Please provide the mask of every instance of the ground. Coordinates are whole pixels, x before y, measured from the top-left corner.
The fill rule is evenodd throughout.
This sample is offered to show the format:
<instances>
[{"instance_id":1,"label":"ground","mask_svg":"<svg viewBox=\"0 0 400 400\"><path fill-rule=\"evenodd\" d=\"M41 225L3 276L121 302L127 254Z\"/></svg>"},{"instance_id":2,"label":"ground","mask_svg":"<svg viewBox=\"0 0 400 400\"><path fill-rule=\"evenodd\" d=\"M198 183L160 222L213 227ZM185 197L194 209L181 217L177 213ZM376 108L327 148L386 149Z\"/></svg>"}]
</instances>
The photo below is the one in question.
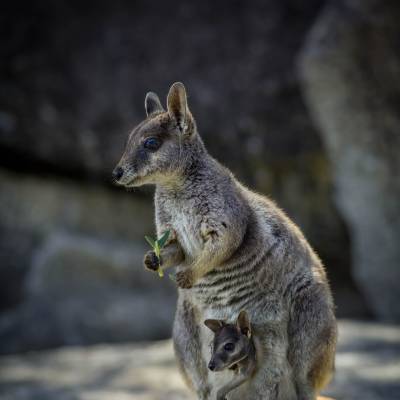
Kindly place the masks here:
<instances>
[{"instance_id":1,"label":"ground","mask_svg":"<svg viewBox=\"0 0 400 400\"><path fill-rule=\"evenodd\" d=\"M171 340L142 344L126 344L63 348L56 350L0 357L0 400L6 400L112 400L174 400L195 399L184 386L175 364ZM324 393L337 399L356 400L374 400L378 399L395 400L400 399L400 326L396 326L348 321L341 321L339 325L339 343L336 363L337 369L335 377Z\"/></svg>"}]
</instances>

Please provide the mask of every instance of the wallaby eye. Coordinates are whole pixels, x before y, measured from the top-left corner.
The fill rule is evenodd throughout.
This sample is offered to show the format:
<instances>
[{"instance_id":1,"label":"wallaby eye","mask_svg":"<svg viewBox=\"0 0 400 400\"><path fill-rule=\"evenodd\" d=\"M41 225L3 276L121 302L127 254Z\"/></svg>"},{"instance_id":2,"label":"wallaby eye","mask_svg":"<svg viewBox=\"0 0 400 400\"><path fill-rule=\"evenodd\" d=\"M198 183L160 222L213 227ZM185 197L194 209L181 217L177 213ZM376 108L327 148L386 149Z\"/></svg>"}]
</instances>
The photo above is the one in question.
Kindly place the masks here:
<instances>
[{"instance_id":1,"label":"wallaby eye","mask_svg":"<svg viewBox=\"0 0 400 400\"><path fill-rule=\"evenodd\" d=\"M235 347L233 343L226 343L224 346L224 350L230 352L232 352L233 351Z\"/></svg>"},{"instance_id":2,"label":"wallaby eye","mask_svg":"<svg viewBox=\"0 0 400 400\"><path fill-rule=\"evenodd\" d=\"M151 138L147 138L144 142L144 147L149 150L151 151L155 151L158 150L162 143L160 139L153 137L149 137Z\"/></svg>"}]
</instances>

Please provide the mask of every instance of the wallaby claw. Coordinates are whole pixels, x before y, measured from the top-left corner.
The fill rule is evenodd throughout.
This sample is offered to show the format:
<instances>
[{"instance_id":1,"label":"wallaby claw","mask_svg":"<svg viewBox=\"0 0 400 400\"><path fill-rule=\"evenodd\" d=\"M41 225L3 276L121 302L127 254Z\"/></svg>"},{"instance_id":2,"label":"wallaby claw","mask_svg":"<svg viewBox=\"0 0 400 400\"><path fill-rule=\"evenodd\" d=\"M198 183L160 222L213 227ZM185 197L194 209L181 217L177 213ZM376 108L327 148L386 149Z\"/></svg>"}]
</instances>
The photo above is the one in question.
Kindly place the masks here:
<instances>
[{"instance_id":1,"label":"wallaby claw","mask_svg":"<svg viewBox=\"0 0 400 400\"><path fill-rule=\"evenodd\" d=\"M145 255L144 260L144 264L145 268L153 272L155 272L159 269L160 265L161 264L159 259L156 255L154 251L148 251Z\"/></svg>"}]
</instances>

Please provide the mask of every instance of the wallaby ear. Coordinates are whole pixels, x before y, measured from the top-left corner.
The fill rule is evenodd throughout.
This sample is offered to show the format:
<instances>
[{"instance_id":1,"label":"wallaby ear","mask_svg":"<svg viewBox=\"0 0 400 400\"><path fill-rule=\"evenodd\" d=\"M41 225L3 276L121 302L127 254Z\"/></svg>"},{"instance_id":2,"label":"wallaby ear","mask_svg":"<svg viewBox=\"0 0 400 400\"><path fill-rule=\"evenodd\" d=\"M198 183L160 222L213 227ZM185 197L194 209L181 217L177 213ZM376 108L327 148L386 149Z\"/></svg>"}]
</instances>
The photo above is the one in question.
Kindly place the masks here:
<instances>
[{"instance_id":1,"label":"wallaby ear","mask_svg":"<svg viewBox=\"0 0 400 400\"><path fill-rule=\"evenodd\" d=\"M145 101L145 105L146 115L148 116L156 112L163 112L164 110L162 106L158 96L153 92L149 92L146 94Z\"/></svg>"},{"instance_id":2,"label":"wallaby ear","mask_svg":"<svg viewBox=\"0 0 400 400\"><path fill-rule=\"evenodd\" d=\"M249 338L251 337L251 327L248 315L246 311L244 310L242 310L239 314L238 318L237 319L237 323L236 323L238 328L241 332L241 333L245 335Z\"/></svg>"},{"instance_id":3,"label":"wallaby ear","mask_svg":"<svg viewBox=\"0 0 400 400\"><path fill-rule=\"evenodd\" d=\"M204 324L211 330L215 333L219 331L223 326L223 321L214 319L208 319L204 321Z\"/></svg>"},{"instance_id":4,"label":"wallaby ear","mask_svg":"<svg viewBox=\"0 0 400 400\"><path fill-rule=\"evenodd\" d=\"M175 119L175 120L180 131L183 132L184 130L187 114L188 108L187 103L187 99L185 87L181 82L175 82L171 87L168 94L167 100L167 104L168 112L171 118Z\"/></svg>"}]
</instances>

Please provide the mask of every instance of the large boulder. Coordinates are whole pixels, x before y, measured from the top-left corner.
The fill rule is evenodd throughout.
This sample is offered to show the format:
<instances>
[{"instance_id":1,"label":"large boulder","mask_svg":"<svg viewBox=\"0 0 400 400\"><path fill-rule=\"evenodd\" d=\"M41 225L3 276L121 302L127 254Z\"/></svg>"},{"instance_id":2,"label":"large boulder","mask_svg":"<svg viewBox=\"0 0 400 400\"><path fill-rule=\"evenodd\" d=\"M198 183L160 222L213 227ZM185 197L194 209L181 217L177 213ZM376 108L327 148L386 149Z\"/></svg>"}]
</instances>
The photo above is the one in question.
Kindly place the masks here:
<instances>
[{"instance_id":1,"label":"large boulder","mask_svg":"<svg viewBox=\"0 0 400 400\"><path fill-rule=\"evenodd\" d=\"M324 0L297 0L237 2L219 1L205 5L200 2L179 1L172 5L167 2L125 1L120 2L98 1L95 6L43 0L24 4L23 9L10 1L2 8L2 26L7 35L0 35L0 164L22 173L66 176L80 182L99 180L105 185L120 155L130 129L144 117L143 97L148 90L157 91L164 101L169 85L179 79L187 85L190 104L208 148L243 181L260 192L271 195L301 227L326 264L337 298L339 315L366 315L366 308L349 275L350 254L347 230L331 199L331 173L319 136L308 115L301 94L295 64L297 53ZM4 233L8 237L20 235L25 252L30 252L31 236L23 236L23 230ZM68 228L74 225L74 212L66 204L64 221ZM17 269L7 268L7 274L16 270L16 280L23 276L27 257ZM102 215L106 219L114 219L119 206L115 205ZM36 204L36 209L41 217L52 204ZM120 226L120 232L132 229L126 220ZM45 220L51 225L52 214ZM109 224L109 228L115 232L116 228Z\"/></svg>"},{"instance_id":2,"label":"large boulder","mask_svg":"<svg viewBox=\"0 0 400 400\"><path fill-rule=\"evenodd\" d=\"M83 187L72 183L24 177L2 171L0 175L0 181L3 189L0 193L0 226L7 238L7 255L3 260L0 270L4 277L0 284L2 292L9 287L9 271L18 266L21 271L13 275L12 286L20 295L12 297L2 294L11 304L0 316L0 354L70 344L86 344L110 341L144 340L159 339L170 335L176 300L176 290L173 283L166 277L162 280L156 275L143 270L142 257L148 247L144 239L144 234L151 234L154 229L152 225L152 203L145 199L122 196L98 187Z\"/></svg>"},{"instance_id":3,"label":"large boulder","mask_svg":"<svg viewBox=\"0 0 400 400\"><path fill-rule=\"evenodd\" d=\"M375 315L385 320L400 321L400 292L399 288L400 276L400 136L399 132L400 120L400 55L398 51L400 36L400 6L396 1L362 0L330 1L310 33L300 61L304 92L311 112L319 129L332 163L337 190L335 198L350 231L352 243L353 275Z\"/></svg>"},{"instance_id":4,"label":"large boulder","mask_svg":"<svg viewBox=\"0 0 400 400\"><path fill-rule=\"evenodd\" d=\"M176 80L183 80L189 89L190 102L202 133L209 141L210 148L218 154L231 156L226 161L243 175L254 176L243 163L254 157L258 160L288 158L321 151L320 141L304 109L295 73L294 60L303 38L323 1L309 0L306 5L300 0L239 2L234 5L225 0L207 6L194 2L180 1L172 5L161 1L151 5L144 1L112 3L100 0L88 13L87 5L56 4L49 0L28 3L22 8L9 2L2 10L4 35L0 37L0 55L2 62L0 73L0 149L3 160L14 168L21 168L32 163L59 173L71 173L81 177L108 177L121 152L129 130L144 117L144 95L149 90L157 91L164 101L169 85ZM292 24L283 23L289 17ZM215 23L216 16L224 16Z\"/></svg>"}]
</instances>

